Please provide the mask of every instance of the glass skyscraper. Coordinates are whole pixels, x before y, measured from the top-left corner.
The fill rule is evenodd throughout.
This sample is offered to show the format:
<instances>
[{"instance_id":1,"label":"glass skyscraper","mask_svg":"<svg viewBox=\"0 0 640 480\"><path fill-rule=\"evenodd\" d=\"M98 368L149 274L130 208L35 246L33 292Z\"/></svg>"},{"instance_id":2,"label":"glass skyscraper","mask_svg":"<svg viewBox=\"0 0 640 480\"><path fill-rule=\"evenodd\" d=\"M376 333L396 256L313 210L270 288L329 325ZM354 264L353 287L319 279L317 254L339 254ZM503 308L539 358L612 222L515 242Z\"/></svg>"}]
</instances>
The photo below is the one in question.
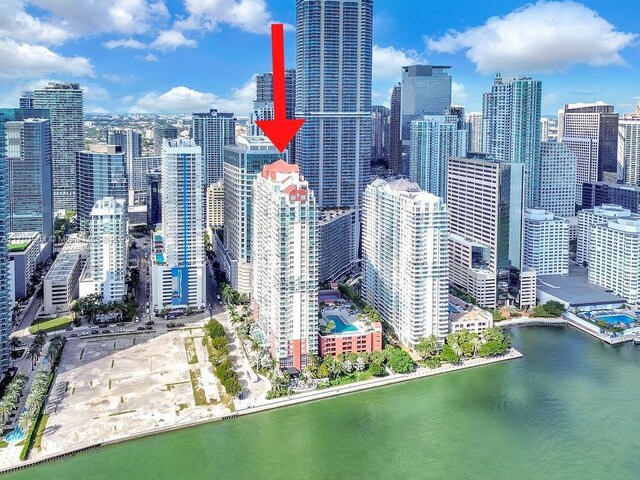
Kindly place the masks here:
<instances>
[{"instance_id":1,"label":"glass skyscraper","mask_svg":"<svg viewBox=\"0 0 640 480\"><path fill-rule=\"evenodd\" d=\"M203 178L204 182L204 188L211 184L216 182L222 178L222 169L225 145L226 146L235 144L235 130L236 120L233 113L223 113L211 108L210 112L202 113L194 113L192 118L193 138L197 146L201 146L204 172Z\"/></svg>"},{"instance_id":2,"label":"glass skyscraper","mask_svg":"<svg viewBox=\"0 0 640 480\"><path fill-rule=\"evenodd\" d=\"M5 116L0 112L0 374L4 374L10 366L10 357L9 336L11 331L12 317L11 311L12 307L11 288L10 283L12 279L9 272L8 238L9 228L8 203L9 203L8 170L7 160L5 152Z\"/></svg>"},{"instance_id":3,"label":"glass skyscraper","mask_svg":"<svg viewBox=\"0 0 640 480\"><path fill-rule=\"evenodd\" d=\"M297 0L296 57L296 117L306 120L296 138L295 157L305 178L315 193L319 207L359 206L361 196L370 176L371 136L371 89L373 0Z\"/></svg>"},{"instance_id":4,"label":"glass skyscraper","mask_svg":"<svg viewBox=\"0 0 640 480\"><path fill-rule=\"evenodd\" d=\"M44 87L33 91L33 104L34 108L50 109L54 208L56 210L77 210L76 175L76 153L84 149L83 123L84 119L83 100L83 92L78 83L59 83L51 82Z\"/></svg>"}]
</instances>

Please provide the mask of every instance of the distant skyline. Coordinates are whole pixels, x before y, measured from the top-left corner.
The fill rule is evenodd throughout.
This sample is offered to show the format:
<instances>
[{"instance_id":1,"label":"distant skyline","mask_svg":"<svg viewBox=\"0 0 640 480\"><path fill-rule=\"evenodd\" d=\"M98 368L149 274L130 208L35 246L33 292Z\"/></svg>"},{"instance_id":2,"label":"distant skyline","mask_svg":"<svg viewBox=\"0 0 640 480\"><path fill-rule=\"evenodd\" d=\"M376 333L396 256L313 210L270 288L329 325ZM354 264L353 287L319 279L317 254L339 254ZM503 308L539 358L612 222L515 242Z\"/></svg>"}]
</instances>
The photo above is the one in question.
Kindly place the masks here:
<instances>
[{"instance_id":1,"label":"distant skyline","mask_svg":"<svg viewBox=\"0 0 640 480\"><path fill-rule=\"evenodd\" d=\"M17 106L20 92L42 86L48 80L80 82L85 91L85 112L188 113L216 108L243 116L248 114L255 96L254 76L271 70L269 24L273 21L286 23L285 45L288 68L295 67L295 0L107 0L95 3L67 0L5 0L0 25L0 106ZM521 0L427 2L417 1L374 0L373 103L389 105L391 87L400 79L400 67L415 63L452 65L453 103L466 106L468 111L481 111L482 93L490 89L494 74L527 75L543 81L542 115L553 115L564 103L601 100L613 104L620 113L633 111L640 96L640 37L636 20L637 2L622 0L612 4L602 1L527 3Z\"/></svg>"}]
</instances>

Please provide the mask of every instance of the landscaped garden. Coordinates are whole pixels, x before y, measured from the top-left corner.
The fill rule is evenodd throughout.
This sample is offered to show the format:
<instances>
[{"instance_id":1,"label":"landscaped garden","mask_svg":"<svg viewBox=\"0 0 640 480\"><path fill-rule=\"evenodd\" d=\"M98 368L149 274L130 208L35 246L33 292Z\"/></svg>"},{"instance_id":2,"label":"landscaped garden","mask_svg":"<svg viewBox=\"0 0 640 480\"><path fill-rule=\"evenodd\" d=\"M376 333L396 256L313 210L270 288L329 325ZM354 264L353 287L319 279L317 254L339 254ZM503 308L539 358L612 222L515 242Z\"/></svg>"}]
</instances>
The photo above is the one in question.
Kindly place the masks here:
<instances>
[{"instance_id":1,"label":"landscaped garden","mask_svg":"<svg viewBox=\"0 0 640 480\"><path fill-rule=\"evenodd\" d=\"M29 328L29 333L34 334L41 331L47 333L58 330L63 330L68 327L72 320L71 317L65 316L54 318L48 318L36 319Z\"/></svg>"}]
</instances>

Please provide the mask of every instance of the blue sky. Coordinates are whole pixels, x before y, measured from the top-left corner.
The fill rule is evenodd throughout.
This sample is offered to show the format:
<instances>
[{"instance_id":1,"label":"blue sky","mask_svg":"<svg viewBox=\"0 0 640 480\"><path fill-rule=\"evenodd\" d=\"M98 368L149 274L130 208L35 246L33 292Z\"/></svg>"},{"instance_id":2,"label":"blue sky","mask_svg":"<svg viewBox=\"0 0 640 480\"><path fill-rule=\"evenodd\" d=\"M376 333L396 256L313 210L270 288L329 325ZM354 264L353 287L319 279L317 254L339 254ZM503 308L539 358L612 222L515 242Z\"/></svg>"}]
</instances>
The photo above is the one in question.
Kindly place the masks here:
<instances>
[{"instance_id":1,"label":"blue sky","mask_svg":"<svg viewBox=\"0 0 640 480\"><path fill-rule=\"evenodd\" d=\"M291 25L285 36L287 65L294 67L295 33L295 0L3 0L3 14L0 18L0 106L15 106L20 90L38 87L47 80L78 81L86 88L86 112L188 112L215 107L242 115L247 113L255 94L253 76L271 69L269 23L275 21ZM466 106L468 111L480 110L482 93L490 87L494 73L530 75L543 81L543 114L553 114L566 102L605 100L622 112L632 111L640 95L640 7L635 0L531 3L511 0L476 1L374 0L374 103L388 104L390 87L398 80L401 65L419 62L453 65L454 103Z\"/></svg>"}]
</instances>

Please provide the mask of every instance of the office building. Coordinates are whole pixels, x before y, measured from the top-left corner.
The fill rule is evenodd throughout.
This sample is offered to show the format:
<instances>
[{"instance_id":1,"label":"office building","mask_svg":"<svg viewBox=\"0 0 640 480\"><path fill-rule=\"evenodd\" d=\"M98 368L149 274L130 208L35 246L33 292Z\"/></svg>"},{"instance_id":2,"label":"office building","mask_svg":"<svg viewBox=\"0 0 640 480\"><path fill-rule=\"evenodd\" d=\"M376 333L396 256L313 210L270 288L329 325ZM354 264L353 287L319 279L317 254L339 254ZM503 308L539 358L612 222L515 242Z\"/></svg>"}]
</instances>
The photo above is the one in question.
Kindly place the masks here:
<instances>
[{"instance_id":1,"label":"office building","mask_svg":"<svg viewBox=\"0 0 640 480\"><path fill-rule=\"evenodd\" d=\"M63 210L77 210L76 175L76 154L84 149L84 138L83 123L84 119L83 92L78 83L60 83L50 82L41 89L33 90L33 107L41 109L50 109L50 115L53 185L54 211Z\"/></svg>"},{"instance_id":2,"label":"office building","mask_svg":"<svg viewBox=\"0 0 640 480\"><path fill-rule=\"evenodd\" d=\"M207 199L206 204L206 226L214 229L219 229L223 227L224 223L224 185L221 179L219 181L207 187L206 196Z\"/></svg>"},{"instance_id":3,"label":"office building","mask_svg":"<svg viewBox=\"0 0 640 480\"><path fill-rule=\"evenodd\" d=\"M468 143L467 150L468 152L479 153L483 152L483 118L482 113L469 113L467 116L467 137Z\"/></svg>"},{"instance_id":4,"label":"office building","mask_svg":"<svg viewBox=\"0 0 640 480\"><path fill-rule=\"evenodd\" d=\"M585 265L589 262L590 243L593 226L598 223L604 223L617 218L636 220L640 217L629 210L618 205L610 204L604 204L590 209L584 209L578 212L578 224L576 254L576 262L580 265Z\"/></svg>"},{"instance_id":5,"label":"office building","mask_svg":"<svg viewBox=\"0 0 640 480\"><path fill-rule=\"evenodd\" d=\"M537 276L550 275L569 275L569 225L568 221L542 209L526 209L524 220L524 234L523 263L536 271Z\"/></svg>"},{"instance_id":6,"label":"office building","mask_svg":"<svg viewBox=\"0 0 640 480\"><path fill-rule=\"evenodd\" d=\"M19 108L22 109L34 109L33 92L31 91L23 91L20 96L19 101Z\"/></svg>"},{"instance_id":7,"label":"office building","mask_svg":"<svg viewBox=\"0 0 640 480\"><path fill-rule=\"evenodd\" d=\"M449 211L450 241L450 281L452 286L465 292L475 298L480 306L490 307L515 301L517 296L512 293L520 287L512 283L519 281L516 273L522 270L523 217L524 209L524 164L499 161L484 155L477 155L473 158L449 158L447 206Z\"/></svg>"},{"instance_id":8,"label":"office building","mask_svg":"<svg viewBox=\"0 0 640 480\"><path fill-rule=\"evenodd\" d=\"M371 114L372 126L371 159L372 162L381 161L388 162L389 156L388 143L389 145L389 133L390 109L381 105L373 105Z\"/></svg>"},{"instance_id":9,"label":"office building","mask_svg":"<svg viewBox=\"0 0 640 480\"><path fill-rule=\"evenodd\" d=\"M79 295L79 282L82 271L89 256L89 246L87 238L74 234L68 238L45 277L43 281L43 313L47 315L58 315L68 312L71 304Z\"/></svg>"},{"instance_id":10,"label":"office building","mask_svg":"<svg viewBox=\"0 0 640 480\"><path fill-rule=\"evenodd\" d=\"M193 137L196 144L201 147L203 156L204 178L204 187L216 182L222 178L222 169L225 145L226 146L235 144L235 129L236 121L232 113L222 113L212 108L208 113L194 113L192 117Z\"/></svg>"},{"instance_id":11,"label":"office building","mask_svg":"<svg viewBox=\"0 0 640 480\"><path fill-rule=\"evenodd\" d=\"M425 116L419 120L411 121L411 130L409 160L409 179L418 184L420 188L446 200L447 176L448 161L450 157L465 157L467 152L467 131L459 128L459 119L452 115L439 115L435 116Z\"/></svg>"},{"instance_id":12,"label":"office building","mask_svg":"<svg viewBox=\"0 0 640 480\"><path fill-rule=\"evenodd\" d=\"M6 121L7 158L9 171L9 199L10 231L15 232L38 232L42 241L47 245L44 254L44 258L48 258L51 253L50 244L53 240L53 226L54 220L52 178L51 137L50 123L48 119L38 118L26 118L22 121ZM33 110L23 109L25 113Z\"/></svg>"},{"instance_id":13,"label":"office building","mask_svg":"<svg viewBox=\"0 0 640 480\"><path fill-rule=\"evenodd\" d=\"M403 173L402 147L401 130L401 85L399 84L393 87L390 103L389 130L389 168L394 175L399 175Z\"/></svg>"},{"instance_id":14,"label":"office building","mask_svg":"<svg viewBox=\"0 0 640 480\"><path fill-rule=\"evenodd\" d=\"M629 119L625 118L619 121L618 127L617 161L618 179L629 185L637 186L640 185L640 119Z\"/></svg>"},{"instance_id":15,"label":"office building","mask_svg":"<svg viewBox=\"0 0 640 480\"><path fill-rule=\"evenodd\" d=\"M558 112L558 139L567 146L577 159L577 202L580 201L581 188L583 183L601 181L615 182L617 178L618 113L614 113L614 107L603 102L585 103L567 104Z\"/></svg>"},{"instance_id":16,"label":"office building","mask_svg":"<svg viewBox=\"0 0 640 480\"><path fill-rule=\"evenodd\" d=\"M15 233L11 232L7 235L9 256L12 260L13 266L13 274L14 294L16 298L20 299L27 298L30 293L31 281L36 269L37 264L41 253L41 248L42 240L39 232L27 232Z\"/></svg>"},{"instance_id":17,"label":"office building","mask_svg":"<svg viewBox=\"0 0 640 480\"><path fill-rule=\"evenodd\" d=\"M264 166L281 159L287 161L286 151L281 154L267 137L238 137L236 146L226 146L224 161L224 234L225 258L220 262L233 288L243 293L251 293L251 244L253 220L252 205L253 182Z\"/></svg>"},{"instance_id":18,"label":"office building","mask_svg":"<svg viewBox=\"0 0 640 480\"><path fill-rule=\"evenodd\" d=\"M126 170L128 181L129 204L134 205L134 191L139 190L135 188L134 181L134 159L142 156L142 134L130 128L124 129L108 130L106 142L109 145L116 145L121 146L124 154L126 166Z\"/></svg>"},{"instance_id":19,"label":"office building","mask_svg":"<svg viewBox=\"0 0 640 480\"><path fill-rule=\"evenodd\" d=\"M126 278L128 263L128 250L127 205L125 200L112 197L106 197L96 202L90 216L90 254L80 281L79 293L80 297L92 294L100 294L104 303L115 301L121 301L127 292Z\"/></svg>"},{"instance_id":20,"label":"office building","mask_svg":"<svg viewBox=\"0 0 640 480\"><path fill-rule=\"evenodd\" d=\"M153 156L161 156L163 141L165 139L172 140L178 138L178 132L177 127L172 125L168 125L163 123L155 123L153 131L153 137L154 147Z\"/></svg>"},{"instance_id":21,"label":"office building","mask_svg":"<svg viewBox=\"0 0 640 480\"><path fill-rule=\"evenodd\" d=\"M606 204L611 204L618 205L628 210L632 213L640 213L640 186L633 186L615 183L599 182L585 182L582 187L582 205L584 209L589 209Z\"/></svg>"},{"instance_id":22,"label":"office building","mask_svg":"<svg viewBox=\"0 0 640 480\"><path fill-rule=\"evenodd\" d=\"M90 229L90 218L91 212L96 202L105 197L114 197L118 199L128 200L128 184L126 169L125 157L121 147L116 145L90 145L87 150L80 151L77 155L77 186L78 198L77 202L80 231L88 234Z\"/></svg>"},{"instance_id":23,"label":"office building","mask_svg":"<svg viewBox=\"0 0 640 480\"><path fill-rule=\"evenodd\" d=\"M540 146L540 199L539 204L540 208L552 212L555 216L566 217L575 216L576 194L576 185L575 180L577 173L577 161L572 152L562 143L551 141L543 141Z\"/></svg>"},{"instance_id":24,"label":"office building","mask_svg":"<svg viewBox=\"0 0 640 480\"><path fill-rule=\"evenodd\" d=\"M640 300L640 218L616 218L593 225L590 236L588 277L590 282L600 286L625 299L628 303L638 305Z\"/></svg>"},{"instance_id":25,"label":"office building","mask_svg":"<svg viewBox=\"0 0 640 480\"><path fill-rule=\"evenodd\" d=\"M526 167L526 179L525 198L527 207L537 207L540 200L540 118L542 94L542 82L527 77L505 78L497 73L490 92L483 94L483 153L491 154L496 160L514 163L524 163Z\"/></svg>"},{"instance_id":26,"label":"office building","mask_svg":"<svg viewBox=\"0 0 640 480\"><path fill-rule=\"evenodd\" d=\"M162 200L161 171L157 169L147 173L147 225L154 230L157 224L161 223L162 215Z\"/></svg>"},{"instance_id":27,"label":"office building","mask_svg":"<svg viewBox=\"0 0 640 480\"><path fill-rule=\"evenodd\" d=\"M262 332L272 357L280 368L292 367L302 372L307 364L308 354L318 354L318 239L317 210L314 193L299 173L299 167L280 160L265 167L255 180L253 187L254 222L252 236L254 258L252 288L252 301L254 317Z\"/></svg>"},{"instance_id":28,"label":"office building","mask_svg":"<svg viewBox=\"0 0 640 480\"><path fill-rule=\"evenodd\" d=\"M137 156L133 160L130 183L133 189L130 193L133 192L133 197L129 196L129 203L136 205L143 205L147 204L147 176L148 172L159 169L161 165L161 156Z\"/></svg>"},{"instance_id":29,"label":"office building","mask_svg":"<svg viewBox=\"0 0 640 480\"><path fill-rule=\"evenodd\" d=\"M541 130L540 139L541 142L546 142L550 140L550 122L548 118L541 118L540 121Z\"/></svg>"},{"instance_id":30,"label":"office building","mask_svg":"<svg viewBox=\"0 0 640 480\"><path fill-rule=\"evenodd\" d=\"M338 1L296 0L296 117L306 119L297 135L295 150L295 160L313 192L320 208L329 208L342 206L359 207L361 194L369 181L371 154L371 99L373 0Z\"/></svg>"},{"instance_id":31,"label":"office building","mask_svg":"<svg viewBox=\"0 0 640 480\"><path fill-rule=\"evenodd\" d=\"M357 250L356 233L358 215L356 209L327 209L319 211L318 221L319 231L319 282L335 281L347 275L357 264L358 254Z\"/></svg>"},{"instance_id":32,"label":"office building","mask_svg":"<svg viewBox=\"0 0 640 480\"><path fill-rule=\"evenodd\" d=\"M434 335L442 342L448 332L448 239L447 208L442 199L420 189L418 185L403 179L388 182L378 179L368 186L364 196L363 225L363 281L362 286L363 298L375 308L384 320L390 324L403 344L412 348L423 338Z\"/></svg>"},{"instance_id":33,"label":"office building","mask_svg":"<svg viewBox=\"0 0 640 480\"><path fill-rule=\"evenodd\" d=\"M5 150L5 116L0 112L0 374L5 374L11 365L9 338L12 326L12 310L15 297L13 290L13 280L10 272L11 268L8 250L9 218L9 199L8 168Z\"/></svg>"},{"instance_id":34,"label":"office building","mask_svg":"<svg viewBox=\"0 0 640 480\"><path fill-rule=\"evenodd\" d=\"M204 310L206 303L206 286L204 240L204 214L203 169L201 149L193 140L180 139L172 140L164 139L162 150L162 231L156 230L152 235L152 297L153 309L156 314L169 311Z\"/></svg>"}]
</instances>

